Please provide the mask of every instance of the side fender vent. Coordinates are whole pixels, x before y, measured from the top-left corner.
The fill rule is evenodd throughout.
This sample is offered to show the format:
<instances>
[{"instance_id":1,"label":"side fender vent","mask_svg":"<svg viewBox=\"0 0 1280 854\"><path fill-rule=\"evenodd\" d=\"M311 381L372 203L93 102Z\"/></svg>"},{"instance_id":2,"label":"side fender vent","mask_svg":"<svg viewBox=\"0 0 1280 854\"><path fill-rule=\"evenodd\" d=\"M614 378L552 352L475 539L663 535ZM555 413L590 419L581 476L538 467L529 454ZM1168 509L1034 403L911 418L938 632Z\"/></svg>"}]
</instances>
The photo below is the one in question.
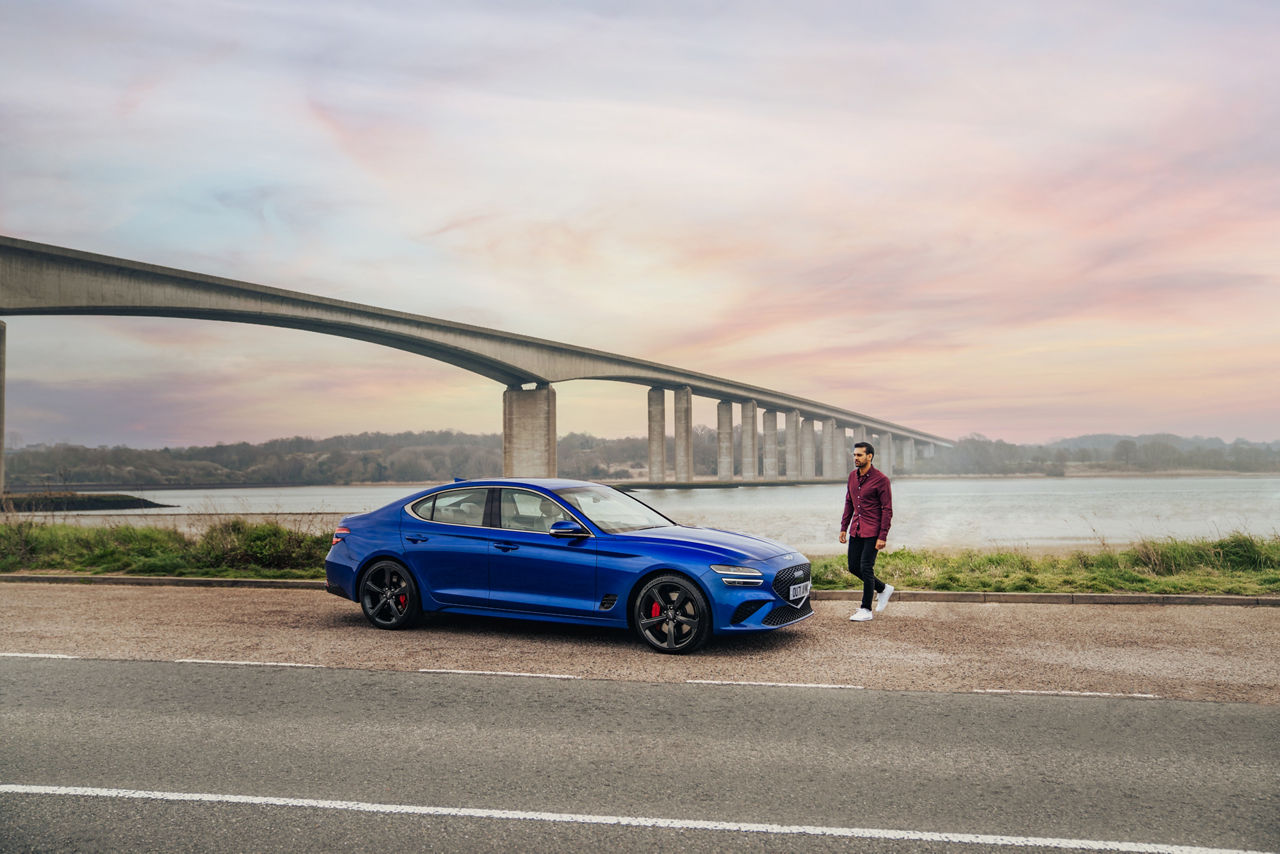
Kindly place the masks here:
<instances>
[{"instance_id":1,"label":"side fender vent","mask_svg":"<svg viewBox=\"0 0 1280 854\"><path fill-rule=\"evenodd\" d=\"M608 611L614 606L618 598L617 594L606 594L602 599L598 607L602 611Z\"/></svg>"}]
</instances>

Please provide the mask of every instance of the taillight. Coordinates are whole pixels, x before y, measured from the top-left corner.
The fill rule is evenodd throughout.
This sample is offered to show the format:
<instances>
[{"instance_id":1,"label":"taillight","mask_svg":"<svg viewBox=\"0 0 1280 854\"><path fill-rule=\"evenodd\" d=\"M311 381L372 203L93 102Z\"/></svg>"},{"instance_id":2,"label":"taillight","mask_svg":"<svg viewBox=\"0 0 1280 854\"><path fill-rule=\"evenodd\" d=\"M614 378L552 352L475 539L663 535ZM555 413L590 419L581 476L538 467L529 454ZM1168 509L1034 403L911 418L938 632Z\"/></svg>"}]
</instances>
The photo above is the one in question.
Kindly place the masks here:
<instances>
[{"instance_id":1,"label":"taillight","mask_svg":"<svg viewBox=\"0 0 1280 854\"><path fill-rule=\"evenodd\" d=\"M341 541L351 531L346 527L341 526L336 528L330 545L335 545Z\"/></svg>"}]
</instances>

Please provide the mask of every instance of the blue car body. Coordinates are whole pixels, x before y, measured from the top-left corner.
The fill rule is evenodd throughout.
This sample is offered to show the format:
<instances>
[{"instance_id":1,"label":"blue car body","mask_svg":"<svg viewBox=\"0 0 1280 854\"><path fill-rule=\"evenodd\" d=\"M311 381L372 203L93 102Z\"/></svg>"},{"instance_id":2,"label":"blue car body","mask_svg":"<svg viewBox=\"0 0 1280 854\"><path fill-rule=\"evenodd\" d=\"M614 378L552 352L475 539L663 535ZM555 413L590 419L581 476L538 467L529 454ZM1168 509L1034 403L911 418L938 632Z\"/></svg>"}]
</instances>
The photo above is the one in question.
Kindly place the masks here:
<instances>
[{"instance_id":1,"label":"blue car body","mask_svg":"<svg viewBox=\"0 0 1280 854\"><path fill-rule=\"evenodd\" d=\"M361 603L373 624L394 629L421 612L447 612L634 628L660 652L690 652L708 636L769 630L792 624L811 615L809 562L801 553L769 539L725 531L677 525L626 494L601 485L577 480L499 478L461 481L420 491L376 510L342 519L325 561L328 591ZM673 638L651 627L664 618ZM683 641L691 626L700 636Z\"/></svg>"}]
</instances>

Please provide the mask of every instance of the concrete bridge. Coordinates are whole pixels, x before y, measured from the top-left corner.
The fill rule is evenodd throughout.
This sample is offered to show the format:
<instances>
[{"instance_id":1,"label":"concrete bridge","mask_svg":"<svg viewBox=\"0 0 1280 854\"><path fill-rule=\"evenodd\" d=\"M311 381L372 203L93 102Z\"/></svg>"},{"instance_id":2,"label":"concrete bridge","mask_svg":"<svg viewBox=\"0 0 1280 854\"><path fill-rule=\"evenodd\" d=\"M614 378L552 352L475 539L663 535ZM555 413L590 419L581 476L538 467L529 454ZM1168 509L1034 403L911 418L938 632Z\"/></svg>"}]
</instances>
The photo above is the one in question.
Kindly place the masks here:
<instances>
[{"instance_id":1,"label":"concrete bridge","mask_svg":"<svg viewBox=\"0 0 1280 854\"><path fill-rule=\"evenodd\" d=\"M510 476L551 476L557 474L555 383L578 379L608 380L648 386L649 477L653 482L692 482L692 395L718 400L718 479L734 479L734 408L738 409L741 428L738 456L743 481L841 479L848 473L849 430L855 441L873 441L877 467L890 472L898 465L909 471L918 453L931 457L935 445L951 446L948 440L855 412L782 393L656 363L496 330L0 236L0 315L124 315L174 317L229 321L299 329L373 342L453 364L506 385L503 397L504 473ZM665 435L668 392L674 406L675 441L672 477L668 477ZM0 321L0 444L3 440L4 323ZM784 419L784 451L779 459L779 415ZM3 485L3 456L0 452L0 489Z\"/></svg>"}]
</instances>

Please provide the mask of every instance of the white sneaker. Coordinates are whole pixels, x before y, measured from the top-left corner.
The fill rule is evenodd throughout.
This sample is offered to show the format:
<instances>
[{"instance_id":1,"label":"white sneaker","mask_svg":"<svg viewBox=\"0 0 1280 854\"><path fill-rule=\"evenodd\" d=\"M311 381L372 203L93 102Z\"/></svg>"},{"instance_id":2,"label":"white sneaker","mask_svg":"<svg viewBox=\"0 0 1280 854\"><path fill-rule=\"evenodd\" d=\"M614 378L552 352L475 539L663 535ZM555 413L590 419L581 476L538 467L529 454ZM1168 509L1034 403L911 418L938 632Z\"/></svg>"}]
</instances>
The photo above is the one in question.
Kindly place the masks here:
<instances>
[{"instance_id":1,"label":"white sneaker","mask_svg":"<svg viewBox=\"0 0 1280 854\"><path fill-rule=\"evenodd\" d=\"M849 619L852 621L869 621L873 619L873 614L871 610L863 608L859 608L857 612L852 615Z\"/></svg>"},{"instance_id":2,"label":"white sneaker","mask_svg":"<svg viewBox=\"0 0 1280 854\"><path fill-rule=\"evenodd\" d=\"M894 590L894 586L886 583L883 591L878 594L875 610L880 611L884 610Z\"/></svg>"}]
</instances>

